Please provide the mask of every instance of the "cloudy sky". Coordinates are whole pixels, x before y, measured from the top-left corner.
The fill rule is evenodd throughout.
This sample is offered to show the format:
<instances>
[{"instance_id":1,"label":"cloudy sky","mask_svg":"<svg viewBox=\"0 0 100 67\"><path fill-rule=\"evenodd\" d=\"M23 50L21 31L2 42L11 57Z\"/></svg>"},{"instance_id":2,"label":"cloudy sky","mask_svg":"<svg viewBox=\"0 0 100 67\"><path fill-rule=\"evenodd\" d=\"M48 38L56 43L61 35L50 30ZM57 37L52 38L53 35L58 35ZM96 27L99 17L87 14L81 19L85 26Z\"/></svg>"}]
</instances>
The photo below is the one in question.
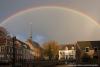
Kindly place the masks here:
<instances>
[{"instance_id":1,"label":"cloudy sky","mask_svg":"<svg viewBox=\"0 0 100 67\"><path fill-rule=\"evenodd\" d=\"M67 42L71 42L81 40L100 40L100 35L99 37L100 31L100 26L99 28L100 20L100 4L99 6L100 0L0 0L0 21L1 25L2 25L7 28L9 32L15 35L19 38L23 40L27 39L29 37L30 25L29 23L31 22L32 23L33 39L41 43L48 40L56 40L60 42L61 43ZM9 21L8 19L9 17Z\"/></svg>"}]
</instances>

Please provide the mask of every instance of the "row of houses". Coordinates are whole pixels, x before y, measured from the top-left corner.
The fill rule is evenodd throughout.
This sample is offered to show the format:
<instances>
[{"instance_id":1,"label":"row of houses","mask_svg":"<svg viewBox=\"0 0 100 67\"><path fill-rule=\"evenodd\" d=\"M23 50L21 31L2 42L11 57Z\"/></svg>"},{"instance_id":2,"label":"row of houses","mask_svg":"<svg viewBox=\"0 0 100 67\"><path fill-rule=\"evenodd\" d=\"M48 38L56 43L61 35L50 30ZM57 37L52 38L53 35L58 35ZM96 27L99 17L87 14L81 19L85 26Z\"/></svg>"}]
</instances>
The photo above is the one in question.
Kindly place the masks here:
<instances>
[{"instance_id":1,"label":"row of houses","mask_svg":"<svg viewBox=\"0 0 100 67\"><path fill-rule=\"evenodd\" d=\"M21 61L25 61L40 60L42 57L42 51L43 51L39 44L37 42L33 41L32 40L32 36L28 37L30 38L28 39L24 42L16 38L14 39L15 38L8 35L6 30L5 29L1 27L0 30L0 62L6 62L10 61L8 62L13 62L13 58L15 58L16 63L18 60L18 62ZM81 64L85 63L92 64L90 63L95 64L100 64L100 41L79 41L73 44L68 44L60 45L58 58L60 60L66 60L67 63L67 61L71 62L75 62L77 64ZM14 55L15 53L15 57Z\"/></svg>"},{"instance_id":2,"label":"row of houses","mask_svg":"<svg viewBox=\"0 0 100 67\"><path fill-rule=\"evenodd\" d=\"M12 36L8 35L6 30L2 27L0 27L0 63L6 62L11 63L13 63L15 60L15 63L20 62L20 63L27 62L29 63L30 60L30 62L35 60L39 60L41 56L41 48L39 44L36 42L31 40L33 39L30 38L28 39L24 42L20 40L15 37L10 37Z\"/></svg>"},{"instance_id":3,"label":"row of houses","mask_svg":"<svg viewBox=\"0 0 100 67\"><path fill-rule=\"evenodd\" d=\"M100 41L79 41L73 44L69 44L61 45L61 47L59 51L59 60L63 60L75 62L73 63L78 64L100 64Z\"/></svg>"}]
</instances>

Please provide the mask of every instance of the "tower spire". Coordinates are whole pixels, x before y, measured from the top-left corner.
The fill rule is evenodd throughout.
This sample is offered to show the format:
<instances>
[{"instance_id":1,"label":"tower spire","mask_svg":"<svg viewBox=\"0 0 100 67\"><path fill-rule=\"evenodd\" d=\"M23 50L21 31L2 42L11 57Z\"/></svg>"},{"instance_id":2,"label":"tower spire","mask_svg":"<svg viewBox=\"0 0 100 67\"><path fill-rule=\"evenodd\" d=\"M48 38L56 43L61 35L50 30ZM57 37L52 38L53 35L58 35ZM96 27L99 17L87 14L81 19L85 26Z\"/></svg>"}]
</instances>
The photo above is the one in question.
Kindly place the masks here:
<instances>
[{"instance_id":1,"label":"tower spire","mask_svg":"<svg viewBox=\"0 0 100 67\"><path fill-rule=\"evenodd\" d=\"M32 21L30 24L30 30L29 39L33 40L32 39Z\"/></svg>"}]
</instances>

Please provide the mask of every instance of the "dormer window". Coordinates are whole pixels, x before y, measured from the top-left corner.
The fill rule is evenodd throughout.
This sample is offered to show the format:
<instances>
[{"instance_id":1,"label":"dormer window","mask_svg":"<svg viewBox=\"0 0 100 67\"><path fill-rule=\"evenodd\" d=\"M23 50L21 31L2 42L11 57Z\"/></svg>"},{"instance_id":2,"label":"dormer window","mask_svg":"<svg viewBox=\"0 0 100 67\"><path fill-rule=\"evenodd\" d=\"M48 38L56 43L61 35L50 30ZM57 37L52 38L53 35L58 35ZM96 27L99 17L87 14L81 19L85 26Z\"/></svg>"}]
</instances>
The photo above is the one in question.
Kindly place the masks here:
<instances>
[{"instance_id":1,"label":"dormer window","mask_svg":"<svg viewBox=\"0 0 100 67\"><path fill-rule=\"evenodd\" d=\"M70 49L74 50L76 48L73 47Z\"/></svg>"},{"instance_id":2,"label":"dormer window","mask_svg":"<svg viewBox=\"0 0 100 67\"><path fill-rule=\"evenodd\" d=\"M85 50L87 52L89 52L89 47L86 47Z\"/></svg>"},{"instance_id":3,"label":"dormer window","mask_svg":"<svg viewBox=\"0 0 100 67\"><path fill-rule=\"evenodd\" d=\"M62 52L59 53L62 55Z\"/></svg>"},{"instance_id":4,"label":"dormer window","mask_svg":"<svg viewBox=\"0 0 100 67\"><path fill-rule=\"evenodd\" d=\"M68 47L66 47L65 50L68 50Z\"/></svg>"},{"instance_id":5,"label":"dormer window","mask_svg":"<svg viewBox=\"0 0 100 67\"><path fill-rule=\"evenodd\" d=\"M98 48L96 47L94 47L94 51L97 52L98 50Z\"/></svg>"}]
</instances>

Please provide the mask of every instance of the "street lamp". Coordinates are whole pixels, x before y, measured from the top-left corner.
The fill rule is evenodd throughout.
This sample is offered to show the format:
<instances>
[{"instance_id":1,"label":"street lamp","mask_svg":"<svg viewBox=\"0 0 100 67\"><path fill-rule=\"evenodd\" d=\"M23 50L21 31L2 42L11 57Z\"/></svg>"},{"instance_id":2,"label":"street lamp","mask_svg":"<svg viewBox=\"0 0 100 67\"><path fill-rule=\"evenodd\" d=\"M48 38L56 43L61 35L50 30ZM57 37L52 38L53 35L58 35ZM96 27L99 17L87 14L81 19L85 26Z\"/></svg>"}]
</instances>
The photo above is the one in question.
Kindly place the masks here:
<instances>
[{"instance_id":1,"label":"street lamp","mask_svg":"<svg viewBox=\"0 0 100 67\"><path fill-rule=\"evenodd\" d=\"M15 58L16 54L15 52L17 51L15 49L17 48L15 47L16 43L15 45L16 37L15 35L13 38L13 58L12 63L12 67L15 67L15 60L16 56Z\"/></svg>"}]
</instances>

